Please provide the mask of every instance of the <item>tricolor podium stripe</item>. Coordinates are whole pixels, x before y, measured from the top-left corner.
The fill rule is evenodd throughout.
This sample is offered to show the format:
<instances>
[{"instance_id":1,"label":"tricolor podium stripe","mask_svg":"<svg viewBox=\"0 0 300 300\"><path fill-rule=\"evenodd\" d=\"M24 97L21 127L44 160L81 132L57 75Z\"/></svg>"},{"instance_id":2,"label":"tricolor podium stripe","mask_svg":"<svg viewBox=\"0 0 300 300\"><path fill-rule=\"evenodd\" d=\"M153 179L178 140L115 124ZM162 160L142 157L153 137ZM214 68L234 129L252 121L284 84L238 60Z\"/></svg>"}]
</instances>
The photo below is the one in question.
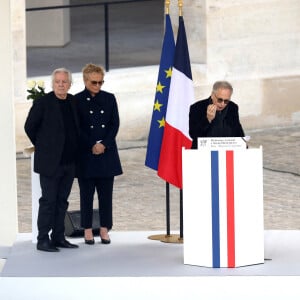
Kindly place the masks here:
<instances>
[{"instance_id":1,"label":"tricolor podium stripe","mask_svg":"<svg viewBox=\"0 0 300 300\"><path fill-rule=\"evenodd\" d=\"M215 269L221 267L221 251L227 254L227 267L235 267L235 251L234 208L234 156L233 151L225 151L225 157L219 158L219 151L211 151L211 190L212 224L212 265ZM227 235L227 240L221 240L220 223L224 223L226 219ZM226 171L225 181L220 173L220 165L225 164L225 168L221 167ZM223 188L225 183L226 193L221 193L227 197L222 201L222 197L220 193L220 189ZM227 247L226 252L224 248Z\"/></svg>"},{"instance_id":2,"label":"tricolor podium stripe","mask_svg":"<svg viewBox=\"0 0 300 300\"><path fill-rule=\"evenodd\" d=\"M262 151L262 149L237 150L215 149L183 150L183 205L184 237L184 263L202 266L220 268L224 267L231 268L264 262L263 201Z\"/></svg>"}]
</instances>

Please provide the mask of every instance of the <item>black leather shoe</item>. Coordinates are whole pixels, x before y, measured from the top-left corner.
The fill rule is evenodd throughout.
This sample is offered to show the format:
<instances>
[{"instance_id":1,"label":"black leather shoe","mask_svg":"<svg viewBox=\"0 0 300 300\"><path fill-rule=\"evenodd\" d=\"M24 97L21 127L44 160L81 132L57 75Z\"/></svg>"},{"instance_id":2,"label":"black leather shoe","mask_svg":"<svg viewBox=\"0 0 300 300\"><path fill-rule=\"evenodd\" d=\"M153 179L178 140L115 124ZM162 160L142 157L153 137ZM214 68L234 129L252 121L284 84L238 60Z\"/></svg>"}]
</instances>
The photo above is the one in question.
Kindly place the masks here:
<instances>
[{"instance_id":1,"label":"black leather shoe","mask_svg":"<svg viewBox=\"0 0 300 300\"><path fill-rule=\"evenodd\" d=\"M85 244L92 245L95 243L94 237L93 239L89 240L85 239Z\"/></svg>"},{"instance_id":2,"label":"black leather shoe","mask_svg":"<svg viewBox=\"0 0 300 300\"><path fill-rule=\"evenodd\" d=\"M101 238L101 243L104 244L110 244L111 242L111 240L109 239L105 239Z\"/></svg>"},{"instance_id":3,"label":"black leather shoe","mask_svg":"<svg viewBox=\"0 0 300 300\"><path fill-rule=\"evenodd\" d=\"M59 241L53 242L53 244L55 247L64 248L78 248L79 246L75 244L73 244L66 240L61 240L63 241Z\"/></svg>"},{"instance_id":4,"label":"black leather shoe","mask_svg":"<svg viewBox=\"0 0 300 300\"><path fill-rule=\"evenodd\" d=\"M46 241L38 241L37 246L36 245L37 249L38 250L48 252L59 252L60 250L53 245L51 243L49 240L44 240Z\"/></svg>"}]
</instances>

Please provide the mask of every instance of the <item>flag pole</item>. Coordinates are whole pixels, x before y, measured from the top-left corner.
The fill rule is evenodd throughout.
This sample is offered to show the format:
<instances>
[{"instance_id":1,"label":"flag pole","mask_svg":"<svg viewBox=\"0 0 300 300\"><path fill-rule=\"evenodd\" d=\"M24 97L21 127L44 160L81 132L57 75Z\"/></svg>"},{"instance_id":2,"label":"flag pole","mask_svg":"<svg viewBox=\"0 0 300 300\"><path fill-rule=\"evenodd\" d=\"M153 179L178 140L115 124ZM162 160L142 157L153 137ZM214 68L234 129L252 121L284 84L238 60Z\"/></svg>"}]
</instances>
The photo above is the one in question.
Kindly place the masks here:
<instances>
[{"instance_id":1,"label":"flag pole","mask_svg":"<svg viewBox=\"0 0 300 300\"><path fill-rule=\"evenodd\" d=\"M182 242L180 241L180 237L177 233L176 235L170 233L170 186L169 182L166 181L166 234L162 234L152 235L148 236L148 239L154 240L158 240L162 242L175 243ZM165 0L165 14L169 16L169 12L170 0Z\"/></svg>"},{"instance_id":2,"label":"flag pole","mask_svg":"<svg viewBox=\"0 0 300 300\"><path fill-rule=\"evenodd\" d=\"M168 237L167 236L163 239L161 240L162 242L177 243L183 243L183 190L181 189L179 190L180 194L180 231L179 235L175 235ZM183 0L178 0L179 16L180 17L182 17L183 5Z\"/></svg>"},{"instance_id":3,"label":"flag pole","mask_svg":"<svg viewBox=\"0 0 300 300\"><path fill-rule=\"evenodd\" d=\"M167 234L160 239L161 242L172 243L182 243L183 241L183 239L181 237L181 235L175 234L171 235L170 232L170 206L169 201L170 203L169 190L169 184L170 183L166 182L166 193L167 191L166 198L166 211L167 229ZM165 2L166 6L166 13L169 14L169 10L170 0L166 0Z\"/></svg>"},{"instance_id":4,"label":"flag pole","mask_svg":"<svg viewBox=\"0 0 300 300\"><path fill-rule=\"evenodd\" d=\"M165 10L166 14L169 14L169 12L170 0L165 0Z\"/></svg>"},{"instance_id":5,"label":"flag pole","mask_svg":"<svg viewBox=\"0 0 300 300\"><path fill-rule=\"evenodd\" d=\"M180 190L180 231L179 240L183 242L183 192L181 188ZM178 0L179 16L180 17L182 17L183 13L182 14L183 8L183 0Z\"/></svg>"},{"instance_id":6,"label":"flag pole","mask_svg":"<svg viewBox=\"0 0 300 300\"><path fill-rule=\"evenodd\" d=\"M170 189L169 184L170 183L166 182L166 236L170 236Z\"/></svg>"},{"instance_id":7,"label":"flag pole","mask_svg":"<svg viewBox=\"0 0 300 300\"><path fill-rule=\"evenodd\" d=\"M184 15L182 14L183 8L183 0L178 0L179 13L179 17L180 16Z\"/></svg>"},{"instance_id":8,"label":"flag pole","mask_svg":"<svg viewBox=\"0 0 300 300\"><path fill-rule=\"evenodd\" d=\"M183 243L183 192L181 188L180 191L180 230L179 241L180 239ZM180 17L184 16L183 15L183 0L178 0L179 16Z\"/></svg>"},{"instance_id":9,"label":"flag pole","mask_svg":"<svg viewBox=\"0 0 300 300\"><path fill-rule=\"evenodd\" d=\"M180 189L180 234L179 239L183 241L183 191L184 190Z\"/></svg>"}]
</instances>

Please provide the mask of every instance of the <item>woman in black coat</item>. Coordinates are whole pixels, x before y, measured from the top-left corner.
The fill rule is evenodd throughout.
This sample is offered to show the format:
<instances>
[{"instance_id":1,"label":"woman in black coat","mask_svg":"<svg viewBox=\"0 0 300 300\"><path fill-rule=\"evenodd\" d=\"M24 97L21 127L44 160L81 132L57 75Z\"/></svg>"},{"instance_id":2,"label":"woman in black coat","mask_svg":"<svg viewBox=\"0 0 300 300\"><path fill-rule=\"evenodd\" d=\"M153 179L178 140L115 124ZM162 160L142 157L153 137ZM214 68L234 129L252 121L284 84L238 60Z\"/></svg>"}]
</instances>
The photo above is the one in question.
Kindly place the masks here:
<instances>
[{"instance_id":1,"label":"woman in black coat","mask_svg":"<svg viewBox=\"0 0 300 300\"><path fill-rule=\"evenodd\" d=\"M74 96L78 99L78 108L80 124L80 141L81 147L79 160L78 179L80 190L81 220L81 225L84 229L85 244L94 244L94 239L92 230L93 210L93 202L95 191L97 191L99 206L100 227L99 232L102 244L109 244L110 240L108 232L112 227L113 223L112 218L112 200L114 176L122 174L122 170L115 138L118 132L119 126L119 117L117 103L114 95L101 90L101 87L104 82L104 70L99 66L92 64L88 64L83 69L83 78L86 89Z\"/></svg>"},{"instance_id":2,"label":"woman in black coat","mask_svg":"<svg viewBox=\"0 0 300 300\"><path fill-rule=\"evenodd\" d=\"M225 81L217 81L213 86L212 94L208 99L202 100L195 103L190 107L189 120L189 134L193 141L192 144L192 149L197 149L197 139L200 137L244 137L244 132L239 120L238 105L231 101L231 98L233 90L231 84Z\"/></svg>"}]
</instances>

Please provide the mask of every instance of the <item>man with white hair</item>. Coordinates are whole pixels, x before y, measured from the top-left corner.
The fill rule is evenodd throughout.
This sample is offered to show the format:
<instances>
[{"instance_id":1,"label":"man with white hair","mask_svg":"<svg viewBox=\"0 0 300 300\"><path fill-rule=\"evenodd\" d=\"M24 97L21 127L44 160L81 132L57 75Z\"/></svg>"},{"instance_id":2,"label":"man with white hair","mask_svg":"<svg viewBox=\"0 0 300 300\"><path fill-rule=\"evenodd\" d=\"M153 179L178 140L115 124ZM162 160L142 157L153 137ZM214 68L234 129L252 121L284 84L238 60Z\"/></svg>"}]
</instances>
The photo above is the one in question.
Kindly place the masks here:
<instances>
[{"instance_id":1,"label":"man with white hair","mask_svg":"<svg viewBox=\"0 0 300 300\"><path fill-rule=\"evenodd\" d=\"M192 145L192 149L197 149L197 141L199 137L244 137L244 132L239 120L238 105L233 102L231 98L233 91L232 85L226 81L218 81L214 83L210 97L195 103L190 107L189 120L189 135L193 140Z\"/></svg>"},{"instance_id":2,"label":"man with white hair","mask_svg":"<svg viewBox=\"0 0 300 300\"><path fill-rule=\"evenodd\" d=\"M33 103L25 123L25 131L35 148L34 161L34 171L40 174L41 197L39 200L39 207L37 224L38 226L37 249L42 251L53 252L58 252L60 248L78 248L78 245L72 244L65 239L64 228L64 222L65 216L68 206L68 199L72 186L75 175L75 168L79 144L79 128L75 97L68 93L71 86L72 78L70 71L64 68L60 68L53 71L52 76L52 85L53 91L33 101Z\"/></svg>"}]
</instances>

